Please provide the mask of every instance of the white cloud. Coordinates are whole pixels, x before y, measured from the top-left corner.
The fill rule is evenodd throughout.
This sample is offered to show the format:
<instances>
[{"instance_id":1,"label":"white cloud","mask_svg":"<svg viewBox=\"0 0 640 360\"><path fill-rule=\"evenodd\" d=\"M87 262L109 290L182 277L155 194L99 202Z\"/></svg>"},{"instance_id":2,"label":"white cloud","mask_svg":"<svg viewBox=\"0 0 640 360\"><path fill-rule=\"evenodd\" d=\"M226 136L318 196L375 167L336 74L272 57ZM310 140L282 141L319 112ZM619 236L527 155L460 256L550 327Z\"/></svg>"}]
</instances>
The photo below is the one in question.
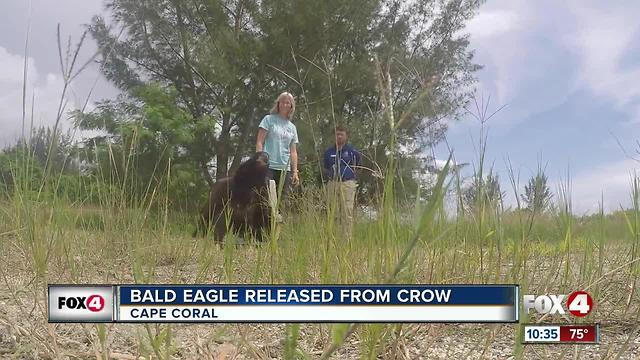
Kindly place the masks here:
<instances>
[{"instance_id":1,"label":"white cloud","mask_svg":"<svg viewBox=\"0 0 640 360\"><path fill-rule=\"evenodd\" d=\"M443 169L447 162L447 160L440 159L436 159L435 161L435 165L439 170Z\"/></svg>"},{"instance_id":2,"label":"white cloud","mask_svg":"<svg viewBox=\"0 0 640 360\"><path fill-rule=\"evenodd\" d=\"M574 212L579 213L596 211L603 192L605 210L610 211L629 205L630 173L640 165L632 160L625 160L616 141L604 129L610 130L617 136L628 151L633 152L640 122L640 58L631 56L639 52L640 23L636 20L640 9L640 2L626 2L620 3L574 0L570 2L511 0L494 0L481 7L480 12L467 28L471 35L471 47L477 50L475 61L486 67L478 73L480 80L478 94L492 97L489 112L505 104L509 105L487 124L490 129L487 159L499 159L505 155L511 155L516 166L536 168L530 153L542 150L552 153L550 174L560 167L559 160L571 154L587 157L596 151L610 159L621 159L603 163L594 163L571 173ZM449 134L452 145L457 146L460 161L475 159L479 124L469 116L466 121L451 125ZM529 119L556 121L563 132L577 134L562 139L550 129L549 138L543 141L539 132L532 133L525 131L538 124L520 128L518 123ZM569 107L593 98L597 99L594 109L605 116L595 119L593 114ZM504 189L507 193L507 206L515 203L505 170L499 176ZM579 133L583 133L593 140L595 132L602 135L600 141L585 142ZM504 145L490 140L509 137ZM572 129L564 124L567 119L578 125ZM623 123L627 118L635 119L636 123ZM583 121L573 114L584 114ZM520 191L527 176L521 179ZM572 149L589 149L578 153ZM557 182L555 176L549 183Z\"/></svg>"},{"instance_id":3,"label":"white cloud","mask_svg":"<svg viewBox=\"0 0 640 360\"><path fill-rule=\"evenodd\" d=\"M640 24L637 20L637 15L640 11L639 3L630 3L621 7L608 6L604 8L587 7L581 2L574 4L573 9L578 21L578 31L575 37L567 39L568 45L577 47L581 53L581 65L580 80L583 85L595 93L613 100L618 109L631 115L635 122L640 121L640 105L637 100L640 96L640 60L634 64L622 66L620 61L627 51L632 50L630 46L640 33Z\"/></svg>"},{"instance_id":4,"label":"white cloud","mask_svg":"<svg viewBox=\"0 0 640 360\"><path fill-rule=\"evenodd\" d=\"M476 50L476 61L485 67L479 72L478 96L491 97L490 109L496 109L507 104L507 110L497 114L490 123L498 125L498 131L504 131L533 115L555 107L564 102L575 89L575 83L569 73L560 83L553 77L560 73L566 74L567 59L562 38L556 34L572 33L575 24L567 19L567 10L563 4L547 1L510 0L506 1L497 0L482 6L477 16L470 21L466 29L471 34L471 47ZM453 125L452 130L456 131L458 127ZM549 12L551 6L553 11Z\"/></svg>"},{"instance_id":5,"label":"white cloud","mask_svg":"<svg viewBox=\"0 0 640 360\"><path fill-rule=\"evenodd\" d=\"M472 34L473 39L488 38L503 34L512 31L518 27L521 20L518 14L512 11L506 10L494 10L480 13L469 22L466 27L467 31Z\"/></svg>"},{"instance_id":6,"label":"white cloud","mask_svg":"<svg viewBox=\"0 0 640 360\"><path fill-rule=\"evenodd\" d=\"M480 8L479 14L470 21L466 29L471 35L471 46L477 50L476 61L486 66L480 73L479 91L486 96L492 95L494 108L505 104L519 103L517 107L509 107L509 116L498 116L492 123L510 127L534 114L543 112L565 102L573 92L585 89L612 100L619 110L631 115L635 122L640 122L640 60L635 64L621 64L622 57L640 33L640 24L637 20L637 15L640 11L640 2L625 2L621 4L605 3L594 1L573 1L569 3L560 3L548 1L497 0ZM536 87L540 89L535 95L533 91Z\"/></svg>"},{"instance_id":7,"label":"white cloud","mask_svg":"<svg viewBox=\"0 0 640 360\"><path fill-rule=\"evenodd\" d=\"M604 197L604 206L605 212L618 210L621 206L626 207L630 206L631 182L631 177L634 172L640 170L640 163L630 159L626 159L619 161L602 165L586 171L579 173L574 177L572 175L571 187L572 203L575 213L580 214L597 212L599 204Z\"/></svg>"},{"instance_id":8,"label":"white cloud","mask_svg":"<svg viewBox=\"0 0 640 360\"><path fill-rule=\"evenodd\" d=\"M23 79L24 59L23 55L13 54L0 46L0 147L12 144L21 136L22 130L23 90ZM34 58L28 58L27 62L28 66L26 93L26 108L25 133L28 133L31 120L31 109L32 101L35 97L33 109L33 126L54 126L64 83L59 75L48 73L43 75L39 74ZM67 110L77 107L72 97L68 97ZM63 114L61 125L67 125L66 118Z\"/></svg>"}]
</instances>

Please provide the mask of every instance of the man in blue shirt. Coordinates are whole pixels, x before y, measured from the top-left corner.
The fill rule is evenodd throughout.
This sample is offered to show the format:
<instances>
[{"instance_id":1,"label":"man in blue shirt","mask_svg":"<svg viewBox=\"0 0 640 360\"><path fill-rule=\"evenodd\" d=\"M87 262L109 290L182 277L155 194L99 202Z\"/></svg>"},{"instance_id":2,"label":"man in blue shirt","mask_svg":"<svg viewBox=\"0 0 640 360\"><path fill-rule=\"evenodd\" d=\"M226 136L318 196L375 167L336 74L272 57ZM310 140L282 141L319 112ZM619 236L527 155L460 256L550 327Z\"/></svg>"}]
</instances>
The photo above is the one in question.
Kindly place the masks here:
<instances>
[{"instance_id":1,"label":"man in blue shirt","mask_svg":"<svg viewBox=\"0 0 640 360\"><path fill-rule=\"evenodd\" d=\"M356 168L361 165L361 154L351 145L347 143L347 132L345 127L337 126L335 132L335 145L327 149L324 154L324 169L329 181L327 187L329 198L329 206L334 209L334 213L338 218L344 227L346 237L350 240L352 231L354 206L357 185L357 179Z\"/></svg>"}]
</instances>

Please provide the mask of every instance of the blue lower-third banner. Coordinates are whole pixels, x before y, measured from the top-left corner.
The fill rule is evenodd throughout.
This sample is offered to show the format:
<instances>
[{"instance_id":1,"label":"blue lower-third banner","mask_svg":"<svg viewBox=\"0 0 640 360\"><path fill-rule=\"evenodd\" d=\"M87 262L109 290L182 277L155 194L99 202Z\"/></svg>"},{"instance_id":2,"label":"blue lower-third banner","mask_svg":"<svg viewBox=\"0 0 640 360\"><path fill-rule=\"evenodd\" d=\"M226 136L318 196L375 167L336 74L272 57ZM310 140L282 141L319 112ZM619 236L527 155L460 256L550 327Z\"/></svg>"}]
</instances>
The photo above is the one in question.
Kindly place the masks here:
<instances>
[{"instance_id":1,"label":"blue lower-third banner","mask_svg":"<svg viewBox=\"0 0 640 360\"><path fill-rule=\"evenodd\" d=\"M149 323L172 322L229 323L252 322L450 322L503 323L518 322L518 285L513 285L49 285L49 322L140 322Z\"/></svg>"}]
</instances>

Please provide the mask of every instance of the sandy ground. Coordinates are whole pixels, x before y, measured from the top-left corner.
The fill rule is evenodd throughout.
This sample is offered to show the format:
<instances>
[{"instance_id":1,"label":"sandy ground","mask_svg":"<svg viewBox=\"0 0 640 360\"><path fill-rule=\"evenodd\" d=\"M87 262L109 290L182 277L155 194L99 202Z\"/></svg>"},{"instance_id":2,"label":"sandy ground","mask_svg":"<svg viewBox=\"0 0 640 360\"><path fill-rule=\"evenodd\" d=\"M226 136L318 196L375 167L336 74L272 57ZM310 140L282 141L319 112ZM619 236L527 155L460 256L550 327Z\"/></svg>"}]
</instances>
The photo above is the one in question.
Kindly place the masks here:
<instances>
[{"instance_id":1,"label":"sandy ground","mask_svg":"<svg viewBox=\"0 0 640 360\"><path fill-rule=\"evenodd\" d=\"M150 336L156 338L162 350L170 349L168 359L283 359L285 326L281 324L175 324L171 325L105 324L103 341L98 334L98 326L91 324L49 324L46 320L46 286L36 279L22 255L10 250L0 256L0 358L17 359L101 359L105 358L118 359L158 358L150 344ZM518 325L448 324L404 324L399 330L390 325L384 333L388 340L384 348L379 351L378 359L512 359L514 355ZM623 279L617 279L615 273L605 280L604 294L611 294L608 301L599 303L596 319L602 326L601 345L524 345L524 359L593 359L597 358L640 359L640 328L638 319L631 317L639 314L637 301L627 302L631 290ZM312 358L318 358L331 341L330 326L323 324L301 324L298 344ZM360 359L371 344L367 343L366 329L359 328L334 355L333 359ZM87 283L96 280L103 282L107 277L99 261L95 261L94 276L87 276ZM169 278L170 265L158 268L157 279ZM49 274L50 282L66 282ZM113 269L129 267L113 265ZM163 340L162 334L171 334ZM170 346L165 346L168 337Z\"/></svg>"}]
</instances>

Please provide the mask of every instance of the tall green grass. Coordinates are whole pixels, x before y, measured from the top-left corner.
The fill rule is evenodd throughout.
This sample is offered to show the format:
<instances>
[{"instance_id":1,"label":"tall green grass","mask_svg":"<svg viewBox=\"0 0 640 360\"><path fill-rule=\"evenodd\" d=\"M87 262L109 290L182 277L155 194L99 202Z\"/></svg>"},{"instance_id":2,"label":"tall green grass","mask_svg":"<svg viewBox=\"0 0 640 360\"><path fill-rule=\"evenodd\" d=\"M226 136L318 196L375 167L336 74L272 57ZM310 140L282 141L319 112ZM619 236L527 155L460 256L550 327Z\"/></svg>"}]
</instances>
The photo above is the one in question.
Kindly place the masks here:
<instances>
[{"instance_id":1,"label":"tall green grass","mask_svg":"<svg viewBox=\"0 0 640 360\"><path fill-rule=\"evenodd\" d=\"M81 203L68 203L60 199L40 201L28 198L19 188L5 196L0 214L0 242L4 253L22 254L28 265L23 271L40 294L39 299L43 305L47 282L96 283L138 282L143 283L360 283L519 283L522 292L542 293L567 291L588 287L597 302L599 293L611 291L605 282L622 248L627 266L615 272L625 274L626 283L632 287L637 279L637 234L635 224L636 209L606 215L603 210L591 217L578 218L569 211L569 191L564 206L555 211L534 216L521 209L506 211L489 204L454 218L441 216L444 190L455 183L455 178L447 176L446 167L441 173L429 202L420 205L418 222L408 227L404 218L411 215L398 212L399 207L386 205L374 221L358 221L355 226L353 239L347 243L322 208L301 205L299 215L289 217L285 226L279 226L277 241L239 247L229 240L220 248L209 239L192 240L189 236L190 219L171 216L165 202L142 202L135 206L111 206L105 205L89 207ZM366 359L389 355L403 330L412 326L391 324L333 325L330 331L325 326L297 324L284 327L282 355L288 358L312 357L302 338L306 328L317 328L324 338L325 354L335 356L355 336L360 339L359 351ZM137 336L141 353L167 359L181 347L174 338L179 326L156 325L145 327ZM105 339L115 336L111 327L97 326L92 331L95 349L104 354L112 351ZM620 304L636 316L638 310L633 306L634 293L626 293ZM523 358L528 350L515 342L514 353ZM167 198L166 189L154 189L157 199ZM19 276L3 265L2 274L8 278ZM601 319L597 311L584 321ZM619 226L626 224L627 233L620 232ZM212 325L214 329L229 330L223 326ZM307 195L321 198L320 193ZM6 287L15 288L10 281Z\"/></svg>"}]
</instances>

